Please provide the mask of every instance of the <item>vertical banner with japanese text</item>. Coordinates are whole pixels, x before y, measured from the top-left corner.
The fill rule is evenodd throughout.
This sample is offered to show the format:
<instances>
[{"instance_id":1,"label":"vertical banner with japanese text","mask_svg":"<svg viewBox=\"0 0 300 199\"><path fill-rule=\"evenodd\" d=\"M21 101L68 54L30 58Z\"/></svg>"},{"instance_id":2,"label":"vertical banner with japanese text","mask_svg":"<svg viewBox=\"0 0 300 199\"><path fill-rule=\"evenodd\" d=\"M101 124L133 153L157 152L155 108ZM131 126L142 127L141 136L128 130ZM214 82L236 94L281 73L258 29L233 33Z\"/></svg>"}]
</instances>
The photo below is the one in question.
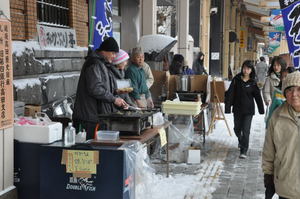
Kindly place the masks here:
<instances>
[{"instance_id":1,"label":"vertical banner with japanese text","mask_svg":"<svg viewBox=\"0 0 300 199\"><path fill-rule=\"evenodd\" d=\"M94 25L93 46L92 46L95 51L105 39L112 36L113 33L112 28L113 25L112 20L112 0L96 0L96 3L94 8L92 9L95 9L95 16L91 16L94 18Z\"/></svg>"},{"instance_id":2,"label":"vertical banner with japanese text","mask_svg":"<svg viewBox=\"0 0 300 199\"><path fill-rule=\"evenodd\" d=\"M287 40L290 54L293 59L294 66L299 69L300 65L300 15L300 0L279 0L281 9L282 11L282 15L284 23L286 35Z\"/></svg>"},{"instance_id":3,"label":"vertical banner with japanese text","mask_svg":"<svg viewBox=\"0 0 300 199\"><path fill-rule=\"evenodd\" d=\"M13 124L13 91L12 82L13 78L12 71L12 58L11 35L11 24L8 20L4 19L0 19L0 129L4 129L12 126Z\"/></svg>"}]
</instances>

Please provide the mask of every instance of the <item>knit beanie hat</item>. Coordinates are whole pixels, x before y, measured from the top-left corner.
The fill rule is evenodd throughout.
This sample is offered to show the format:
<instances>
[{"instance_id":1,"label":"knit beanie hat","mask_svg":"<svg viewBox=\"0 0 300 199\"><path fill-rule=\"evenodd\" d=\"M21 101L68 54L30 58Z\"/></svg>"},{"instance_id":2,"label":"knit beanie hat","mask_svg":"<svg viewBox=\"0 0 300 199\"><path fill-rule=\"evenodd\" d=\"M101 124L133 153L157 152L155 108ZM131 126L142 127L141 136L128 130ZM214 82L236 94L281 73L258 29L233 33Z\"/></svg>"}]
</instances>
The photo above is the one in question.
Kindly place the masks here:
<instances>
[{"instance_id":1,"label":"knit beanie hat","mask_svg":"<svg viewBox=\"0 0 300 199\"><path fill-rule=\"evenodd\" d=\"M131 53L131 57L133 57L138 54L144 54L143 49L140 47L136 47L134 48L133 48Z\"/></svg>"},{"instance_id":2,"label":"knit beanie hat","mask_svg":"<svg viewBox=\"0 0 300 199\"><path fill-rule=\"evenodd\" d=\"M293 86L300 86L300 73L299 71L295 71L295 72L287 74L286 78L283 80L282 85L282 90L284 94L286 88Z\"/></svg>"},{"instance_id":3,"label":"knit beanie hat","mask_svg":"<svg viewBox=\"0 0 300 199\"><path fill-rule=\"evenodd\" d=\"M115 39L112 37L108 37L110 38L105 39L101 44L97 50L98 51L104 51L115 52L119 52L119 46Z\"/></svg>"},{"instance_id":4,"label":"knit beanie hat","mask_svg":"<svg viewBox=\"0 0 300 199\"><path fill-rule=\"evenodd\" d=\"M121 49L120 48L118 53L117 53L115 58L113 59L112 64L117 65L129 59L129 55L123 50Z\"/></svg>"}]
</instances>

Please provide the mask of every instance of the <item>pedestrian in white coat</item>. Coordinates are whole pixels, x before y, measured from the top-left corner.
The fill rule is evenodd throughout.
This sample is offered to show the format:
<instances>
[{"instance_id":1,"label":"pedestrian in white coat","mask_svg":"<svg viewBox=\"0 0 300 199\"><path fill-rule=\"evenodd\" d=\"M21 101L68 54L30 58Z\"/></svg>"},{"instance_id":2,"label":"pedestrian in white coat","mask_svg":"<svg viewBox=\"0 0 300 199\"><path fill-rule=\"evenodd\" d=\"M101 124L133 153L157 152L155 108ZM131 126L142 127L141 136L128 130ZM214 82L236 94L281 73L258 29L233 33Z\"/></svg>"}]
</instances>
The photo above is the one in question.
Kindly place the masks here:
<instances>
[{"instance_id":1,"label":"pedestrian in white coat","mask_svg":"<svg viewBox=\"0 0 300 199\"><path fill-rule=\"evenodd\" d=\"M263 95L264 101L267 106L271 104L272 95L274 91L274 88L279 85L280 81L280 76L281 72L285 69L287 64L283 58L278 56L275 56L272 60L271 66L270 66L268 71L268 75L265 81L265 83L263 89Z\"/></svg>"}]
</instances>

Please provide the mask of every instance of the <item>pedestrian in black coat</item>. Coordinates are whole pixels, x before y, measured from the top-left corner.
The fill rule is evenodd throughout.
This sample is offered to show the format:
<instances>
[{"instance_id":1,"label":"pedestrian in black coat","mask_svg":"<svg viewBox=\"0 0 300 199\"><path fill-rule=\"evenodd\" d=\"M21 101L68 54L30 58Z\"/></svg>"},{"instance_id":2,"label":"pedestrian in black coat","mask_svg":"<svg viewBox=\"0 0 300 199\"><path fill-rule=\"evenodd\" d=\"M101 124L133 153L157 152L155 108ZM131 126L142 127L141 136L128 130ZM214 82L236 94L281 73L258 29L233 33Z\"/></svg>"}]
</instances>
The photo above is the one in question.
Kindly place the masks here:
<instances>
[{"instance_id":1,"label":"pedestrian in black coat","mask_svg":"<svg viewBox=\"0 0 300 199\"><path fill-rule=\"evenodd\" d=\"M92 52L88 55L84 64L82 68L78 84L74 108L73 116L72 116L75 127L78 132L80 126L86 130L87 134L87 139L91 139L94 138L94 132L99 121L98 114L104 114L111 113L118 109L115 107L126 107L127 103L123 99L119 97L114 94L114 84L110 70L111 67L115 67L111 63L119 49L117 42L111 37L104 41L96 51Z\"/></svg>"},{"instance_id":2,"label":"pedestrian in black coat","mask_svg":"<svg viewBox=\"0 0 300 199\"><path fill-rule=\"evenodd\" d=\"M199 52L197 56L197 57L193 63L193 64L192 68L195 74L198 75L207 75L207 73L204 66L204 54L203 52Z\"/></svg>"},{"instance_id":3,"label":"pedestrian in black coat","mask_svg":"<svg viewBox=\"0 0 300 199\"><path fill-rule=\"evenodd\" d=\"M226 91L225 96L225 113L231 113L231 106L234 107L232 111L234 115L234 132L238 138L240 151L240 158L246 158L249 145L249 138L252 118L255 113L254 99L255 100L260 114L264 114L264 107L261 95L255 79L255 71L254 66L252 61L246 60L243 64L241 69L241 73L237 74L233 79L228 90Z\"/></svg>"}]
</instances>

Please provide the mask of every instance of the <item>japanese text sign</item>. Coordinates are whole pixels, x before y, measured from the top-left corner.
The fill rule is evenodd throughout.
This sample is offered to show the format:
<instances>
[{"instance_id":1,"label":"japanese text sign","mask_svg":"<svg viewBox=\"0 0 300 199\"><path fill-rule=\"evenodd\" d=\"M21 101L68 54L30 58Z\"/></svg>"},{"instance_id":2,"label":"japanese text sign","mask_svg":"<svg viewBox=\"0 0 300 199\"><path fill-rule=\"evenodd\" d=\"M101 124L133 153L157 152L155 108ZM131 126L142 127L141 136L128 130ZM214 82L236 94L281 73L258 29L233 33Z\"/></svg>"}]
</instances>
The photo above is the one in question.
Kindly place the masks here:
<instances>
[{"instance_id":1,"label":"japanese text sign","mask_svg":"<svg viewBox=\"0 0 300 199\"><path fill-rule=\"evenodd\" d=\"M0 19L0 129L2 129L10 127L13 125L13 91L12 82L13 78L12 71L12 58L11 35L11 24L8 20L4 19Z\"/></svg>"},{"instance_id":2,"label":"japanese text sign","mask_svg":"<svg viewBox=\"0 0 300 199\"><path fill-rule=\"evenodd\" d=\"M37 25L38 37L40 46L43 48L73 48L77 46L76 33L74 29L57 28L40 25Z\"/></svg>"},{"instance_id":3,"label":"japanese text sign","mask_svg":"<svg viewBox=\"0 0 300 199\"><path fill-rule=\"evenodd\" d=\"M98 151L78 150L63 150L62 159L62 164L66 164L66 172L68 173L72 173L74 177L85 177L90 178L92 174L96 174L97 172L96 168L98 163L99 163L99 153Z\"/></svg>"}]
</instances>

